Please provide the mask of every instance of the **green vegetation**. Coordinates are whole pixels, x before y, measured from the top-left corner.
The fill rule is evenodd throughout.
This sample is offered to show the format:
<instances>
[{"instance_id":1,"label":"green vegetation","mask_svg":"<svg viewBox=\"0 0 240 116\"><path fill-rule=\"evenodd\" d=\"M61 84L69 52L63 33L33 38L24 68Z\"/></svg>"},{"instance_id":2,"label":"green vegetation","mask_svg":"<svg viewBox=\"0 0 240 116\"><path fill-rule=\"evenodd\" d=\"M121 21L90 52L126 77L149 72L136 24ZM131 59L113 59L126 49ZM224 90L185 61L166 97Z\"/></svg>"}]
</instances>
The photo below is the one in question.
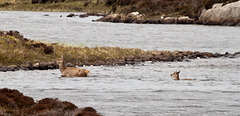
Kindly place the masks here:
<instances>
[{"instance_id":1,"label":"green vegetation","mask_svg":"<svg viewBox=\"0 0 240 116\"><path fill-rule=\"evenodd\" d=\"M130 56L137 56L142 55L147 53L142 50L138 49L128 49L116 47L93 47L93 48L78 46L68 46L63 44L59 45L53 45L49 43L43 43L45 44L53 47L54 52L49 54L45 54L44 52L44 48L42 47L32 47L37 43L41 43L36 41L32 42L32 41L23 42L13 36L5 35L0 35L0 65L19 65L28 62L34 62L38 61L45 62L50 62L58 60L58 57L59 59L63 53L66 58L66 60L73 63L77 63L79 64L83 62L90 62L88 63L99 61L105 61L113 59L118 59Z\"/></svg>"}]
</instances>

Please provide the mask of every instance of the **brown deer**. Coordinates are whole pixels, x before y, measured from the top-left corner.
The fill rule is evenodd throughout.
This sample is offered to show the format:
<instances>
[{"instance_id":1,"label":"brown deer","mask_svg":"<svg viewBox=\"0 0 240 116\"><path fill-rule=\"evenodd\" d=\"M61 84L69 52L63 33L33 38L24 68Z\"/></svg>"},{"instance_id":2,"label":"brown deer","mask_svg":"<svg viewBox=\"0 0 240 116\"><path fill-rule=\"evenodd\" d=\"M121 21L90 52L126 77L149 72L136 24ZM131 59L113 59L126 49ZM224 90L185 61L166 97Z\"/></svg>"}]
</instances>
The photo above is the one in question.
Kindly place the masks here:
<instances>
[{"instance_id":1,"label":"brown deer","mask_svg":"<svg viewBox=\"0 0 240 116\"><path fill-rule=\"evenodd\" d=\"M170 75L170 76L174 77L174 80L197 80L195 79L180 79L179 76L180 71L177 71Z\"/></svg>"},{"instance_id":2,"label":"brown deer","mask_svg":"<svg viewBox=\"0 0 240 116\"><path fill-rule=\"evenodd\" d=\"M61 72L63 77L87 77L89 72L91 72L85 69L74 67L65 67L65 63L63 55L61 55L61 59L59 63L60 63L59 66L60 72Z\"/></svg>"}]
</instances>

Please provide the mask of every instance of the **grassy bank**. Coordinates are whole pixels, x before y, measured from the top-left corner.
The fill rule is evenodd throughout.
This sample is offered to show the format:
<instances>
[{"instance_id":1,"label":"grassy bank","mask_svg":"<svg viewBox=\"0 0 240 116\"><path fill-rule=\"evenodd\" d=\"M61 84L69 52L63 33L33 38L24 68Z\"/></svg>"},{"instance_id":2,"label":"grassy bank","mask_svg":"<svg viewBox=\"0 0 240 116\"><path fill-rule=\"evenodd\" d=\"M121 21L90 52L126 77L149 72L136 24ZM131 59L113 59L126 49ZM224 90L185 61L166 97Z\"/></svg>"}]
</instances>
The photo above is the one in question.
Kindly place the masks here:
<instances>
[{"instance_id":1,"label":"grassy bank","mask_svg":"<svg viewBox=\"0 0 240 116\"><path fill-rule=\"evenodd\" d=\"M191 59L204 58L210 58L229 57L233 58L239 56L240 52L237 52L233 54L228 53L224 54L206 52L190 51L146 51L139 49L132 48L108 47L93 47L75 46L71 46L63 44L42 42L30 40L25 38L16 31L10 31L6 32L0 31L0 71L13 71L22 69L23 70L40 70L57 69L58 65L56 61L58 61L62 54L64 56L67 64L71 63L71 66L75 65L79 66L88 65L92 65L96 66L103 65L113 66L117 65L136 64L148 61L155 62L168 62L183 61Z\"/></svg>"},{"instance_id":2,"label":"grassy bank","mask_svg":"<svg viewBox=\"0 0 240 116\"><path fill-rule=\"evenodd\" d=\"M104 13L108 13L110 12L110 8L103 3L98 3L94 0L92 0L92 2L79 1L69 2L50 3L44 4L32 4L28 2L23 2L10 4L3 7L0 7L0 10L5 11L38 11L55 12L79 12Z\"/></svg>"},{"instance_id":3,"label":"grassy bank","mask_svg":"<svg viewBox=\"0 0 240 116\"><path fill-rule=\"evenodd\" d=\"M133 57L145 54L147 54L148 53L144 51L139 49L131 49L116 47L94 47L70 46L62 44L56 44L52 45L51 43L47 43L27 40L29 41L19 40L21 39L9 35L3 34L1 35L0 36L0 65L19 65L28 62L34 62L38 61L43 62L50 62L58 60L62 54L66 57L66 61L69 62L76 64L80 64L84 62L90 63L93 62L100 61L104 61L114 59L118 59L131 56ZM44 51L44 46L36 46L40 44L38 43L42 43L47 46L51 46L53 48L53 52L48 54L47 55Z\"/></svg>"}]
</instances>

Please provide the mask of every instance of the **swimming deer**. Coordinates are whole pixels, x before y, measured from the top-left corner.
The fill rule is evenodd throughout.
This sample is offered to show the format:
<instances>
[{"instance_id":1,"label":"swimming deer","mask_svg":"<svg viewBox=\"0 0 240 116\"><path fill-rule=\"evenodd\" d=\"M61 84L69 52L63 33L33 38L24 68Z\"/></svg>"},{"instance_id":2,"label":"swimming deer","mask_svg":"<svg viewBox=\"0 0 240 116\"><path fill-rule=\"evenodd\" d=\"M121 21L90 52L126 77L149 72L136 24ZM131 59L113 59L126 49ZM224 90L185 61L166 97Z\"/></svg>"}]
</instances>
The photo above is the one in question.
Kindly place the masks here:
<instances>
[{"instance_id":1,"label":"swimming deer","mask_svg":"<svg viewBox=\"0 0 240 116\"><path fill-rule=\"evenodd\" d=\"M74 67L65 67L65 63L63 55L61 55L61 58L59 66L60 72L61 72L63 77L87 77L89 72L91 72L85 69Z\"/></svg>"},{"instance_id":2,"label":"swimming deer","mask_svg":"<svg viewBox=\"0 0 240 116\"><path fill-rule=\"evenodd\" d=\"M197 80L195 79L179 79L179 75L180 71L177 71L170 75L170 76L174 77L174 80Z\"/></svg>"}]
</instances>

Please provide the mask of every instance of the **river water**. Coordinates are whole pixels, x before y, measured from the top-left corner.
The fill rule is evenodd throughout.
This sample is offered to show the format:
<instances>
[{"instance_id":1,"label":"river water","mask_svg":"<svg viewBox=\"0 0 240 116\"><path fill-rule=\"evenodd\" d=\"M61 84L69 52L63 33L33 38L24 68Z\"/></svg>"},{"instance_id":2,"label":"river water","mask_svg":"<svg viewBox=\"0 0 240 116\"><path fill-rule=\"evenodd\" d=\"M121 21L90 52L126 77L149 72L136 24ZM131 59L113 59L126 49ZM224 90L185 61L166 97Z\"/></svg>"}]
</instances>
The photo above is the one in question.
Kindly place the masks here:
<instances>
[{"instance_id":1,"label":"river water","mask_svg":"<svg viewBox=\"0 0 240 116\"><path fill-rule=\"evenodd\" d=\"M83 67L91 71L90 77L84 78L60 78L60 70L35 71L0 72L0 89L5 87L13 89L17 89L27 95L33 97L36 101L48 97L69 101L75 104L79 107L85 107L89 106L93 107L99 112L107 116L135 116L184 115L217 115L227 115L236 116L240 114L240 57L235 58L199 59L181 62L155 62L157 63L148 62L135 65L117 66L91 66ZM69 18L65 17L70 13L56 12L16 12L0 11L0 30L17 30L26 37L31 39L48 41L53 42L62 42L71 45L80 45L93 47L96 46L116 46L128 48L140 48L146 50L180 50L201 51L225 53L226 52L236 52L240 51L240 27L234 27L212 26L188 25L156 25L146 24L142 25L93 22L91 21L100 17L78 18L80 17ZM180 78L198 79L194 81L174 81L170 74L177 70L181 70ZM45 14L49 14L49 16L42 16Z\"/></svg>"}]
</instances>

